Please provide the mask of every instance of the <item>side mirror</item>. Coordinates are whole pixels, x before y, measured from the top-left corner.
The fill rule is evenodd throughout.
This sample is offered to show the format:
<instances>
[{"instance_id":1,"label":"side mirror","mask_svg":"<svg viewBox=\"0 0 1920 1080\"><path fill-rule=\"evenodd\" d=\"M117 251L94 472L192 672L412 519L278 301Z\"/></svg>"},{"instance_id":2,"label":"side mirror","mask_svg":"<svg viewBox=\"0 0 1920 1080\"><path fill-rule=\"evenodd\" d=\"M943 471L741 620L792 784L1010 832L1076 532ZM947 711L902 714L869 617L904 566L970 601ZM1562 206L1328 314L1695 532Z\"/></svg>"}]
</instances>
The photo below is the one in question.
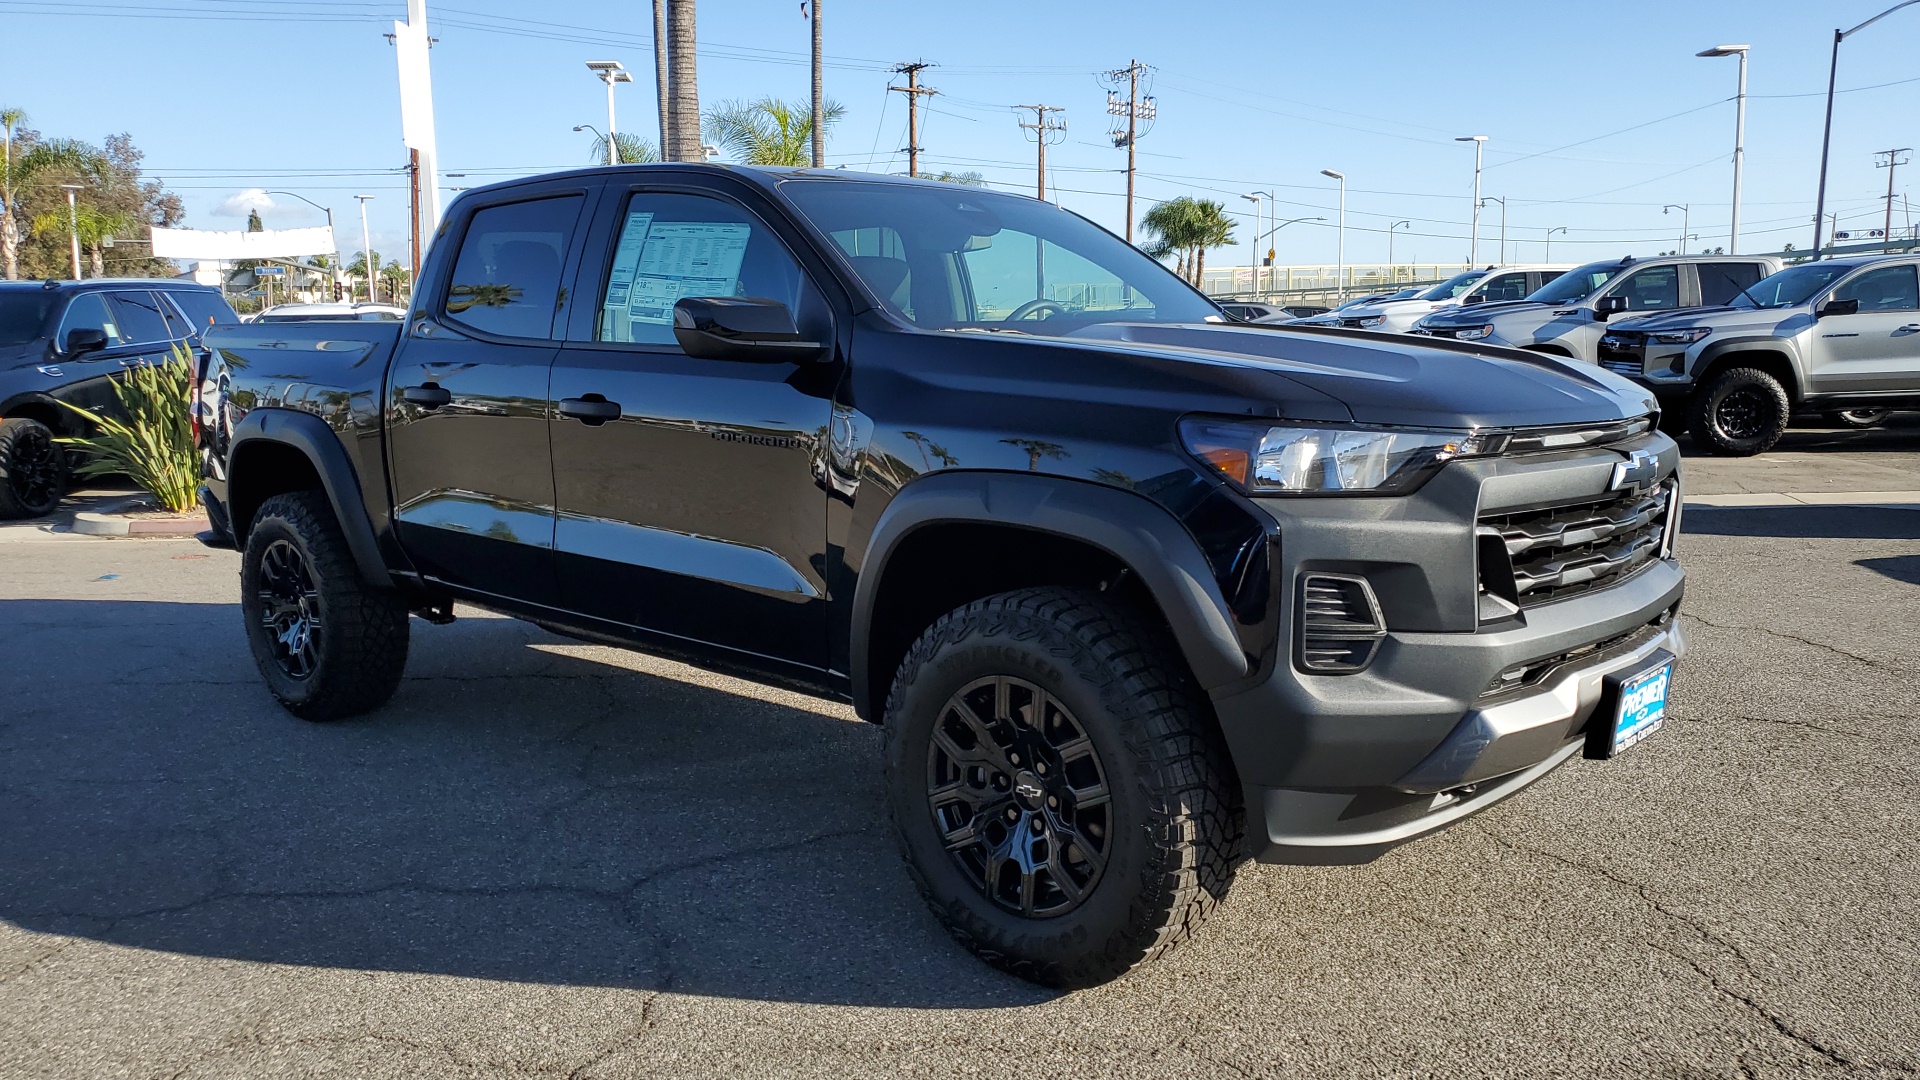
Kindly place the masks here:
<instances>
[{"instance_id":1,"label":"side mirror","mask_svg":"<svg viewBox=\"0 0 1920 1080\"><path fill-rule=\"evenodd\" d=\"M798 363L817 359L826 351L821 342L803 340L790 310L778 300L754 297L687 297L676 301L673 313L673 332L678 343L689 356L702 359L771 363L785 362Z\"/></svg>"},{"instance_id":2,"label":"side mirror","mask_svg":"<svg viewBox=\"0 0 1920 1080\"><path fill-rule=\"evenodd\" d=\"M1858 314L1859 308L1859 299L1831 299L1817 309L1815 318L1823 318L1831 316L1852 315Z\"/></svg>"},{"instance_id":3,"label":"side mirror","mask_svg":"<svg viewBox=\"0 0 1920 1080\"><path fill-rule=\"evenodd\" d=\"M68 332L63 343L63 350L66 354L74 356L107 348L108 338L104 330L99 328L76 328Z\"/></svg>"},{"instance_id":4,"label":"side mirror","mask_svg":"<svg viewBox=\"0 0 1920 1080\"><path fill-rule=\"evenodd\" d=\"M1595 305L1595 317L1600 321L1605 321L1613 314L1627 311L1629 307L1629 298L1622 295L1610 295L1599 299Z\"/></svg>"},{"instance_id":5,"label":"side mirror","mask_svg":"<svg viewBox=\"0 0 1920 1080\"><path fill-rule=\"evenodd\" d=\"M1462 298L1462 305L1464 306L1481 304L1486 302L1487 298L1484 294L1476 293L1470 293Z\"/></svg>"}]
</instances>

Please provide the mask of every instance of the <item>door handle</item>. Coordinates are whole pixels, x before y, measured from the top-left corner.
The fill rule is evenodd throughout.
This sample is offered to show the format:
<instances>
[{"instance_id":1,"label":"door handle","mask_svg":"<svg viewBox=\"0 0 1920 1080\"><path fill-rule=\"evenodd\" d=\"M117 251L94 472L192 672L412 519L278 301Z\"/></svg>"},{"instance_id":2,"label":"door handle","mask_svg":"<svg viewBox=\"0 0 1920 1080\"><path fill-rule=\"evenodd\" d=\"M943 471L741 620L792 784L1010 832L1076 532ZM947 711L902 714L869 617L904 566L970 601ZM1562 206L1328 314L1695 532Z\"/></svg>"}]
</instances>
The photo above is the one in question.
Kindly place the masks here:
<instances>
[{"instance_id":1,"label":"door handle","mask_svg":"<svg viewBox=\"0 0 1920 1080\"><path fill-rule=\"evenodd\" d=\"M420 386L404 387L400 394L404 401L429 409L433 409L450 404L452 400L451 392L433 382L428 382Z\"/></svg>"},{"instance_id":2,"label":"door handle","mask_svg":"<svg viewBox=\"0 0 1920 1080\"><path fill-rule=\"evenodd\" d=\"M1901 334L1920 333L1920 323L1909 324L1899 327L1894 333Z\"/></svg>"},{"instance_id":3,"label":"door handle","mask_svg":"<svg viewBox=\"0 0 1920 1080\"><path fill-rule=\"evenodd\" d=\"M561 415L577 419L590 426L596 426L621 418L622 408L619 403L608 401L600 394L588 394L583 397L562 399L558 404L558 411Z\"/></svg>"}]
</instances>

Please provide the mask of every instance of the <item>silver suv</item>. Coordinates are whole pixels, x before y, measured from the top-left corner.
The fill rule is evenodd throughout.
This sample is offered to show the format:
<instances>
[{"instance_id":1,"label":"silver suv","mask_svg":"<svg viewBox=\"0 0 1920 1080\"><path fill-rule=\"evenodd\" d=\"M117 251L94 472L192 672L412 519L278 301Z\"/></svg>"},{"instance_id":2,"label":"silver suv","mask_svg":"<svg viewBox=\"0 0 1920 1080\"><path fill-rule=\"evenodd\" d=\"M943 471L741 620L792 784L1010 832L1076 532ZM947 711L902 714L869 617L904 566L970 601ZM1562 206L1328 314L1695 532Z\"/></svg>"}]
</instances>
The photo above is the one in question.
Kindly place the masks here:
<instances>
[{"instance_id":1,"label":"silver suv","mask_svg":"<svg viewBox=\"0 0 1920 1080\"><path fill-rule=\"evenodd\" d=\"M1794 406L1820 411L1849 426L1871 426L1890 408L1920 408L1920 256L1905 255L1837 259L1791 266L1747 288L1727 306L1623 319L1610 326L1600 341L1599 364L1655 391L1668 415L1684 415L1694 440L1720 454L1743 457L1764 452L1781 437Z\"/></svg>"},{"instance_id":2,"label":"silver suv","mask_svg":"<svg viewBox=\"0 0 1920 1080\"><path fill-rule=\"evenodd\" d=\"M1403 333L1409 331L1419 318L1444 308L1521 300L1571 268L1565 265L1551 266L1517 265L1463 271L1438 284L1409 295L1399 294L1369 301L1307 320L1309 325L1336 325L1348 328Z\"/></svg>"},{"instance_id":3,"label":"silver suv","mask_svg":"<svg viewBox=\"0 0 1920 1080\"><path fill-rule=\"evenodd\" d=\"M1597 362L1599 341L1611 316L1727 304L1744 288L1779 270L1780 261L1771 257L1710 255L1702 256L1669 256L1588 263L1562 275L1519 302L1463 306L1435 312L1414 323L1411 333L1504 345Z\"/></svg>"}]
</instances>

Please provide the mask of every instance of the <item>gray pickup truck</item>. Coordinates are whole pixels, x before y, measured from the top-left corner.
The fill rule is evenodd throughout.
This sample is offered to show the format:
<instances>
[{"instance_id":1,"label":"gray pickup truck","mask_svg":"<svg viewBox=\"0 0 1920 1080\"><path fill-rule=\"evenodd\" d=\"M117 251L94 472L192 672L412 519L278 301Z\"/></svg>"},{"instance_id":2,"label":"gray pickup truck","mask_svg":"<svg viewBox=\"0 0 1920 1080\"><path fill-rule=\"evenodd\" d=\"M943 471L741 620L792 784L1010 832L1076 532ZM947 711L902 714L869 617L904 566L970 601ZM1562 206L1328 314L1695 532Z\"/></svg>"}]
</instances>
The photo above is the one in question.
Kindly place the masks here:
<instances>
[{"instance_id":1,"label":"gray pickup truck","mask_svg":"<svg viewBox=\"0 0 1920 1080\"><path fill-rule=\"evenodd\" d=\"M1717 453L1734 456L1756 455L1772 447L1785 431L1792 409L1823 412L1830 421L1847 426L1872 426L1891 409L1920 408L1920 255L1843 258L1792 266L1743 290L1726 305L1626 319L1611 325L1600 340L1599 364L1654 391L1668 414L1686 417L1692 438Z\"/></svg>"}]
</instances>

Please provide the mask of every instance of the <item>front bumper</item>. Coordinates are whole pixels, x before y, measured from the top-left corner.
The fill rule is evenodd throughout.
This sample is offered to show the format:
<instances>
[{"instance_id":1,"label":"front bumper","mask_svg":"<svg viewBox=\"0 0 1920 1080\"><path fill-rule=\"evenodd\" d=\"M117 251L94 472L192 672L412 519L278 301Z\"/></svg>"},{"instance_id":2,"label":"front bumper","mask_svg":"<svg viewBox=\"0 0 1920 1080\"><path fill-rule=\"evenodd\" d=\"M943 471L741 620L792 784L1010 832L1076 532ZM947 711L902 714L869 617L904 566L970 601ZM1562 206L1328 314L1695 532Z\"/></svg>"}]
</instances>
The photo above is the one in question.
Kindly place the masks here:
<instances>
[{"instance_id":1,"label":"front bumper","mask_svg":"<svg viewBox=\"0 0 1920 1080\"><path fill-rule=\"evenodd\" d=\"M1401 843L1446 827L1517 792L1580 752L1587 727L1601 707L1606 677L1647 664L1659 649L1681 658L1687 646L1675 616L1684 593L1685 573L1672 557L1656 558L1616 583L1525 608L1518 616L1482 622L1474 610L1474 526L1479 514L1511 505L1566 502L1607 488L1605 474L1622 455L1604 450L1531 462L1457 463L1399 506L1356 499L1332 506L1268 509L1279 519L1278 589L1284 609L1300 574L1332 571L1373 582L1389 627L1370 666L1354 674L1314 674L1282 650L1252 680L1215 691L1214 707L1245 789L1250 855L1268 862L1351 863L1368 861ZM1677 465L1677 450L1666 436L1653 435L1641 445L1660 454L1665 475ZM1517 688L1491 692L1490 686L1518 667L1529 672Z\"/></svg>"}]
</instances>

